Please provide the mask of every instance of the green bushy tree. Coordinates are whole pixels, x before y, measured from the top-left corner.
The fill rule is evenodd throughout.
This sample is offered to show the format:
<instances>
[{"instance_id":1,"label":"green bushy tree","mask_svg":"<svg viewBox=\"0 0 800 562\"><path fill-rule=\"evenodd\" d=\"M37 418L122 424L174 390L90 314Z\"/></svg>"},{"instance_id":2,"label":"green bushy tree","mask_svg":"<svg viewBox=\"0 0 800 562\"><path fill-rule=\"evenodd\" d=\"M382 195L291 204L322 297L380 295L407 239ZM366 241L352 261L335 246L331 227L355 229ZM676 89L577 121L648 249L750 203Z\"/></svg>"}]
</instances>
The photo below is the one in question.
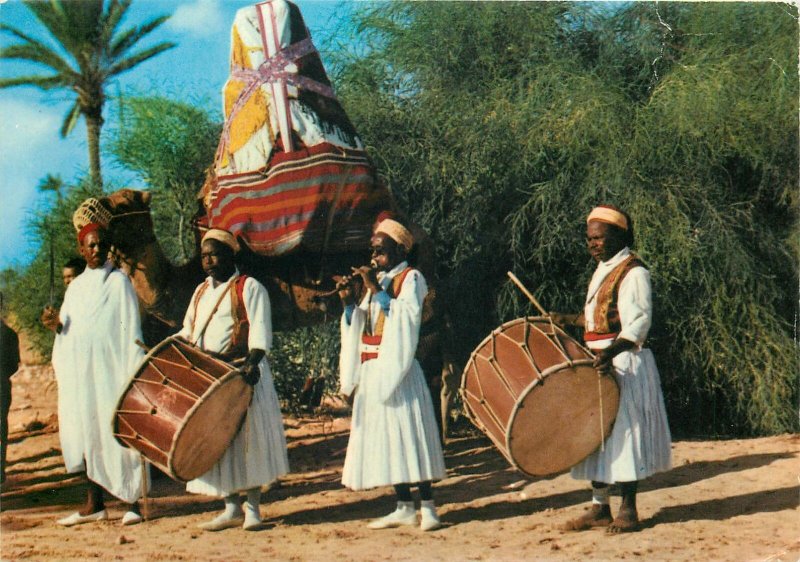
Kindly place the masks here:
<instances>
[{"instance_id":1,"label":"green bushy tree","mask_svg":"<svg viewBox=\"0 0 800 562\"><path fill-rule=\"evenodd\" d=\"M195 239L191 221L199 211L198 193L205 179L205 170L212 163L221 128L219 122L203 107L159 97L128 97L120 100L117 125L109 146L110 151L121 164L140 175L153 195L151 208L157 237L163 242L162 246L168 258L178 264L185 263L194 255Z\"/></svg>"}]
</instances>

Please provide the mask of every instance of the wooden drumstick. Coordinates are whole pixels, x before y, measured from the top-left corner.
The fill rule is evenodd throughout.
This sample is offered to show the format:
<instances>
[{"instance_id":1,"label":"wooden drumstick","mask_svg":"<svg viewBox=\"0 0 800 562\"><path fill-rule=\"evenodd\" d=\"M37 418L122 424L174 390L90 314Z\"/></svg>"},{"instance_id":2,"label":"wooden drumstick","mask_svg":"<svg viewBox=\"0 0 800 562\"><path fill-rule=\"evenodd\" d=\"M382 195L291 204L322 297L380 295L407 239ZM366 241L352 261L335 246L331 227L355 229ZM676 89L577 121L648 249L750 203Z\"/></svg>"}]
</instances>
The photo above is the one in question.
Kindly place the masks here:
<instances>
[{"instance_id":1,"label":"wooden drumstick","mask_svg":"<svg viewBox=\"0 0 800 562\"><path fill-rule=\"evenodd\" d=\"M140 461L142 481L142 490L141 490L143 502L143 517L144 521L149 521L149 500L147 488L147 469L144 457L143 455L140 455Z\"/></svg>"},{"instance_id":2,"label":"wooden drumstick","mask_svg":"<svg viewBox=\"0 0 800 562\"><path fill-rule=\"evenodd\" d=\"M551 316L545 310L534 296L522 283L510 270L507 273L509 277L517 286L529 299L533 305L537 308L542 315L549 318Z\"/></svg>"}]
</instances>

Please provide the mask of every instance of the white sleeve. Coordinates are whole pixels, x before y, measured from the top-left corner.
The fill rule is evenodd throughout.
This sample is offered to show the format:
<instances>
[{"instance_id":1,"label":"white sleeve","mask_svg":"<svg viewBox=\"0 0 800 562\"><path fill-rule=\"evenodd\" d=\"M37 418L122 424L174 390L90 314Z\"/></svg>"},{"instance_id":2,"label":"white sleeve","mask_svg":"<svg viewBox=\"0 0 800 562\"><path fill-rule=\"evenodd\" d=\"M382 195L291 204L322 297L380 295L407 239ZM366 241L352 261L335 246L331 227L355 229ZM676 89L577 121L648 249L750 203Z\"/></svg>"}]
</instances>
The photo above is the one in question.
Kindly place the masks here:
<instances>
[{"instance_id":1,"label":"white sleeve","mask_svg":"<svg viewBox=\"0 0 800 562\"><path fill-rule=\"evenodd\" d=\"M188 341L192 341L193 334L192 333L192 326L195 320L195 304L198 293L205 284L205 282L199 285L196 288L190 300L184 317L182 329L176 334Z\"/></svg>"},{"instance_id":2,"label":"white sleeve","mask_svg":"<svg viewBox=\"0 0 800 562\"><path fill-rule=\"evenodd\" d=\"M389 312L386 317L381 345L377 360L381 374L381 399L385 401L389 399L411 368L415 358L420 333L423 301L427 293L427 283L419 271L413 270L407 274L397 298L392 299Z\"/></svg>"},{"instance_id":3,"label":"white sleeve","mask_svg":"<svg viewBox=\"0 0 800 562\"><path fill-rule=\"evenodd\" d=\"M640 347L644 344L652 322L652 302L650 276L649 271L641 266L631 269L620 284L618 298L618 308L620 315L621 331L618 337L632 341Z\"/></svg>"},{"instance_id":4,"label":"white sleeve","mask_svg":"<svg viewBox=\"0 0 800 562\"><path fill-rule=\"evenodd\" d=\"M273 338L271 318L271 305L267 290L264 286L252 277L248 277L245 282L243 293L244 306L250 322L248 342L248 350L259 349L267 352L271 349Z\"/></svg>"},{"instance_id":5,"label":"white sleeve","mask_svg":"<svg viewBox=\"0 0 800 562\"><path fill-rule=\"evenodd\" d=\"M349 396L359 383L359 373L361 364L360 355L360 343L367 313L362 307L356 306L353 311L349 325L344 312L340 321L341 345L339 364L340 392Z\"/></svg>"}]
</instances>

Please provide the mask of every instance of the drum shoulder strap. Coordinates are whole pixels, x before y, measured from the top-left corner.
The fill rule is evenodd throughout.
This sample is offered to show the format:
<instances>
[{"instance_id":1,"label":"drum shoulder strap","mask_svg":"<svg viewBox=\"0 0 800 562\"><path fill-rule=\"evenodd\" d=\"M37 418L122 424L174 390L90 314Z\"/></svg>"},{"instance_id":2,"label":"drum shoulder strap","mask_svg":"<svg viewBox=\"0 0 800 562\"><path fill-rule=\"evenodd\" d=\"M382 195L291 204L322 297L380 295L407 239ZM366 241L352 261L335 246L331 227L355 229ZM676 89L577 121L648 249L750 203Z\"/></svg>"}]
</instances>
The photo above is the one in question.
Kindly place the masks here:
<instances>
[{"instance_id":1,"label":"drum shoulder strap","mask_svg":"<svg viewBox=\"0 0 800 562\"><path fill-rule=\"evenodd\" d=\"M603 281L596 295L597 302L594 314L594 333L603 334L617 332L621 330L619 312L617 307L619 288L629 271L636 267L644 267L644 263L635 254L631 255L613 269Z\"/></svg>"},{"instance_id":2,"label":"drum shoulder strap","mask_svg":"<svg viewBox=\"0 0 800 562\"><path fill-rule=\"evenodd\" d=\"M244 305L244 286L248 276L240 274L231 286L231 313L233 324L233 330L231 338L230 349L247 352L247 343L249 335L249 328L250 324L246 309Z\"/></svg>"},{"instance_id":3,"label":"drum shoulder strap","mask_svg":"<svg viewBox=\"0 0 800 562\"><path fill-rule=\"evenodd\" d=\"M197 316L198 306L201 299L209 284L208 279L202 283L202 284L198 289L195 294L193 302L193 313L191 327L191 332L190 337L193 337Z\"/></svg>"}]
</instances>

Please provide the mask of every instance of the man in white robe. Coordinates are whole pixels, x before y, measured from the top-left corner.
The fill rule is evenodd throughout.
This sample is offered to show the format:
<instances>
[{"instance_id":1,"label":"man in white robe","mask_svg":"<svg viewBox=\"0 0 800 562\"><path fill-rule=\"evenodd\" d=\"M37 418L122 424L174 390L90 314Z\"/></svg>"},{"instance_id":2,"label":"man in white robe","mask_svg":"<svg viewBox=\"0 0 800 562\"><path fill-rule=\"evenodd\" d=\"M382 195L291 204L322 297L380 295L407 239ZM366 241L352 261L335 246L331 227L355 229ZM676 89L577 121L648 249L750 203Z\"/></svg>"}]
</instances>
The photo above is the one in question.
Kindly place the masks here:
<instances>
[{"instance_id":1,"label":"man in white robe","mask_svg":"<svg viewBox=\"0 0 800 562\"><path fill-rule=\"evenodd\" d=\"M218 229L211 229L204 235L201 246L201 261L208 278L196 289L186 314L180 336L205 350L223 355L229 360L246 360L241 370L246 381L254 386L254 395L241 429L218 462L205 474L187 484L188 492L223 497L225 510L212 520L199 526L204 530L217 531L241 525L246 530L255 530L261 527L260 504L261 486L269 484L288 472L288 455L279 404L266 354L272 344L272 331L270 301L265 287L251 277L240 276L233 257L240 247L231 233ZM247 492L243 510L239 497L241 491Z\"/></svg>"},{"instance_id":2,"label":"man in white robe","mask_svg":"<svg viewBox=\"0 0 800 562\"><path fill-rule=\"evenodd\" d=\"M52 358L58 386L58 409L60 442L67 472L86 471L89 482L87 502L83 509L57 522L66 526L108 519L103 498L103 488L129 505L121 523L128 525L142 521L137 502L142 491L142 467L139 453L122 446L113 436L112 425L115 408L130 378L143 358L144 352L136 343L142 336L137 297L127 276L107 261L108 251L105 232L98 223L89 223L78 232L79 251L87 263L86 269L69 284L60 312L48 306L42 316L43 324L57 333Z\"/></svg>"},{"instance_id":3,"label":"man in white robe","mask_svg":"<svg viewBox=\"0 0 800 562\"><path fill-rule=\"evenodd\" d=\"M377 227L371 241L373 261L380 273L369 267L354 269L354 275L362 280L368 292L356 307L352 288L344 285L339 293L346 307L341 322L340 388L343 394L353 401L353 416L342 480L344 485L354 490L393 485L397 496L397 506L394 512L369 524L372 530L416 524L416 514L410 488L412 484L418 486L421 502L420 528L427 531L441 527L432 496L431 482L445 477L445 466L437 424L429 391L421 368L415 357L422 315L422 305L427 289L424 277L416 270L408 266L405 256L413 244L413 238L407 229L393 219L385 219Z\"/></svg>"},{"instance_id":4,"label":"man in white robe","mask_svg":"<svg viewBox=\"0 0 800 562\"><path fill-rule=\"evenodd\" d=\"M589 252L598 264L589 286L583 314L577 315L554 314L555 321L584 327L586 344L596 355L595 366L603 375L615 377L620 389L620 403L612 431L602 447L572 469L573 478L591 480L593 493L592 506L587 513L566 523L566 530L583 530L604 525L610 533L636 531L639 527L636 497L638 482L653 474L671 469L671 437L666 415L659 374L652 352L644 346L652 320L652 304L649 272L630 249L633 244L633 229L630 217L618 208L609 206L598 206L587 217L587 240ZM622 502L617 517L612 519L609 503L609 484L620 484Z\"/></svg>"}]
</instances>

